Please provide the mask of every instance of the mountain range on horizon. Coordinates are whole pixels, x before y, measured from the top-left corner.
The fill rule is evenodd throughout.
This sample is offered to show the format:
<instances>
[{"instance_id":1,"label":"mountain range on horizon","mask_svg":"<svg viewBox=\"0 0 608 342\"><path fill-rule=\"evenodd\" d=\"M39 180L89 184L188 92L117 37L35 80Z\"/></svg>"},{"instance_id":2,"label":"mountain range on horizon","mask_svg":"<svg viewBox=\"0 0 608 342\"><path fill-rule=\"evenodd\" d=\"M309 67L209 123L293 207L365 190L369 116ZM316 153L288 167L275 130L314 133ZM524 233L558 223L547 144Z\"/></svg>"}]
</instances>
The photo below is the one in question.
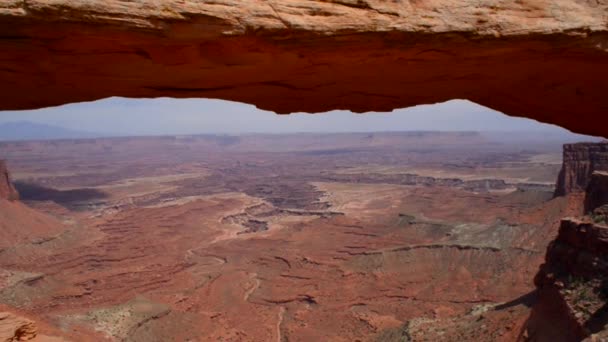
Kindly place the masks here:
<instances>
[{"instance_id":1,"label":"mountain range on horizon","mask_svg":"<svg viewBox=\"0 0 608 342\"><path fill-rule=\"evenodd\" d=\"M217 134L224 135L247 135L251 134L274 135L309 134L332 134L331 132L322 132L304 131L296 133L292 132L260 133L256 132L230 133L224 133L220 132L212 133L206 133L202 131L197 134L164 133L152 134L142 134L135 131L127 133L123 132L94 132L82 130L78 130L49 124L22 120L0 123L0 141L54 140L61 139L74 139L105 138L131 136L180 136ZM479 131L473 130L469 132L484 133L493 140L502 141L509 141L514 139L514 132L518 139L531 140L544 140L559 141L563 143L568 143L580 141L597 141L601 138L582 135L565 131L552 131L540 133L533 131L521 131L515 132L503 131ZM436 132L434 131L419 130L409 131L405 130L402 132ZM345 133L375 133L373 132L354 132L336 132L333 134ZM464 131L453 131L462 133ZM383 133L379 131L377 133Z\"/></svg>"},{"instance_id":2,"label":"mountain range on horizon","mask_svg":"<svg viewBox=\"0 0 608 342\"><path fill-rule=\"evenodd\" d=\"M15 121L13 122L0 123L0 141L12 141L35 140L71 139L93 138L107 136L113 136L109 134L75 130L62 127L40 123L36 123L28 121Z\"/></svg>"}]
</instances>

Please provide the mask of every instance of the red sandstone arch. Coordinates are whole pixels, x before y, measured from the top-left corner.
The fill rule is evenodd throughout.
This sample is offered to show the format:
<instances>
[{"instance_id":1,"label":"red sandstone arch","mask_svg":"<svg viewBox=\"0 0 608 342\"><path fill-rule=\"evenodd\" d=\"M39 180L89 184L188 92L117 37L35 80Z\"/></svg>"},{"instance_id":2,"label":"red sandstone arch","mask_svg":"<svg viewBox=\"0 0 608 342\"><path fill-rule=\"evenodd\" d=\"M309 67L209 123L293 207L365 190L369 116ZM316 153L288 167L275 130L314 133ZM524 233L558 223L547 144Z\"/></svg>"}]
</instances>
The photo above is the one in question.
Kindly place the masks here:
<instances>
[{"instance_id":1,"label":"red sandstone arch","mask_svg":"<svg viewBox=\"0 0 608 342\"><path fill-rule=\"evenodd\" d=\"M466 98L510 115L523 116L560 125L577 132L608 136L608 126L600 124L608 111L608 0L508 1L492 0L472 2L448 0L269 0L163 1L141 0L112 1L54 0L0 0L0 109L34 108L114 96L137 97L196 97L219 98L250 103L281 113L300 111L316 112L334 109L349 109L355 111L382 111L457 98Z\"/></svg>"}]
</instances>

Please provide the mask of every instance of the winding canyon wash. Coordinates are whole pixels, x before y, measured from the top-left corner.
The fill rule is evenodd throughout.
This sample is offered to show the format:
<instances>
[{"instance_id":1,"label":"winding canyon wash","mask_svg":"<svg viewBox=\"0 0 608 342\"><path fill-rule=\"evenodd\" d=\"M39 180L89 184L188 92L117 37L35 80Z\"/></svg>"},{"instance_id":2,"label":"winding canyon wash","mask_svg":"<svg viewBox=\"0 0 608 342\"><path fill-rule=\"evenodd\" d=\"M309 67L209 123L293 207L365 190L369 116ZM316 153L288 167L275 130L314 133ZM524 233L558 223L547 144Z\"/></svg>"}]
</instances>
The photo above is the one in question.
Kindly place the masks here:
<instances>
[{"instance_id":1,"label":"winding canyon wash","mask_svg":"<svg viewBox=\"0 0 608 342\"><path fill-rule=\"evenodd\" d=\"M0 340L7 341L313 341L568 341L603 335L607 240L603 207L608 177L600 170L608 170L608 144L597 143L565 145L559 140L522 133L516 137L488 133L411 132L405 133L146 137L16 142L0 143L0 153L7 161L0 169Z\"/></svg>"},{"instance_id":2,"label":"winding canyon wash","mask_svg":"<svg viewBox=\"0 0 608 342\"><path fill-rule=\"evenodd\" d=\"M606 143L566 145L544 134L515 136L428 132L330 135L157 137L0 143L0 177L0 341L425 341L600 341L607 338L608 254L608 184ZM608 126L603 122L608 109L608 0L0 0L0 110L29 109L116 96L135 97L213 98L243 102L280 113L350 110L357 112L381 111L464 98L511 115L533 118L582 133L608 137Z\"/></svg>"}]
</instances>

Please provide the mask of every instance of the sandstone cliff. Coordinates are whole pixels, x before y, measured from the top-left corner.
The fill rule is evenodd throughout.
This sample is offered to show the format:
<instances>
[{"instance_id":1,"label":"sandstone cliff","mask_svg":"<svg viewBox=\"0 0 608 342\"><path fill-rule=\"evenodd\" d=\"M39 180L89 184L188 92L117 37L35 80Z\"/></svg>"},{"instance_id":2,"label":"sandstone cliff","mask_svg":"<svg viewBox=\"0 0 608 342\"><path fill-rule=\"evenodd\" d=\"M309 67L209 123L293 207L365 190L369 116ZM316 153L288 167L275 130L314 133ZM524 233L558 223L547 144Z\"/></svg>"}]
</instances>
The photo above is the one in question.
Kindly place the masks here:
<instances>
[{"instance_id":1,"label":"sandstone cliff","mask_svg":"<svg viewBox=\"0 0 608 342\"><path fill-rule=\"evenodd\" d=\"M52 0L0 0L0 78L0 109L34 108L115 96L138 97L198 97L226 99L254 104L261 108L283 113L302 111L317 112L338 109L358 111L382 111L457 98L465 98L512 115L525 116L561 125L575 131L608 136L608 127L596 124L608 108L606 99L608 70L608 0L503 1L499 0L471 1L437 0L386 1L380 0L240 0L199 1L189 0Z\"/></svg>"},{"instance_id":2,"label":"sandstone cliff","mask_svg":"<svg viewBox=\"0 0 608 342\"><path fill-rule=\"evenodd\" d=\"M585 203L585 213L590 213L594 212L600 215L604 215L608 214L608 172L600 171L595 171L592 175L586 192Z\"/></svg>"},{"instance_id":3,"label":"sandstone cliff","mask_svg":"<svg viewBox=\"0 0 608 342\"><path fill-rule=\"evenodd\" d=\"M594 334L608 337L608 332L604 331L608 318L608 226L578 219L563 219L561 224L558 236L548 247L545 261L535 278L535 284L538 289L539 297L530 319L527 334L530 339L536 341L579 341Z\"/></svg>"},{"instance_id":4,"label":"sandstone cliff","mask_svg":"<svg viewBox=\"0 0 608 342\"><path fill-rule=\"evenodd\" d=\"M562 168L558 177L555 195L560 196L575 192L584 192L588 186L594 171L608 171L608 142L602 142L600 143L584 143L568 144L564 145L563 154L563 161Z\"/></svg>"},{"instance_id":5,"label":"sandstone cliff","mask_svg":"<svg viewBox=\"0 0 608 342\"><path fill-rule=\"evenodd\" d=\"M0 160L0 199L14 200L18 199L18 194L11 182L10 175L7 169L4 161Z\"/></svg>"},{"instance_id":6,"label":"sandstone cliff","mask_svg":"<svg viewBox=\"0 0 608 342\"><path fill-rule=\"evenodd\" d=\"M594 341L608 337L608 331L605 326L608 322L608 173L600 170L608 170L608 143L580 143L564 145L563 164L557 184L556 194L561 195L585 191L585 216L577 218L566 218L561 221L557 237L548 246L544 262L534 280L538 296L525 330L522 335L524 340L539 341L580 341L586 338Z\"/></svg>"}]
</instances>

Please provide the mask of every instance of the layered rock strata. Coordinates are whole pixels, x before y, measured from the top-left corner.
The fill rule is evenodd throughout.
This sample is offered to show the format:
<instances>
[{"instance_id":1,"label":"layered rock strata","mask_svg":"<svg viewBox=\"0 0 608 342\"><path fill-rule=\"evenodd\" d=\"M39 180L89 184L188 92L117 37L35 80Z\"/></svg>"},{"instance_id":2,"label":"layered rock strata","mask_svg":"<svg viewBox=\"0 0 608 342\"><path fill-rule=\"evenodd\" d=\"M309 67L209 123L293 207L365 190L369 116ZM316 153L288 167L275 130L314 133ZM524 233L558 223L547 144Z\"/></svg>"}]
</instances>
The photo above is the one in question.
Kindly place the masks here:
<instances>
[{"instance_id":1,"label":"layered rock strata","mask_svg":"<svg viewBox=\"0 0 608 342\"><path fill-rule=\"evenodd\" d=\"M608 142L602 142L600 143L584 143L568 144L564 145L563 154L563 161L562 168L558 177L555 195L560 196L575 192L584 192L587 188L591 180L594 171L608 171Z\"/></svg>"},{"instance_id":2,"label":"layered rock strata","mask_svg":"<svg viewBox=\"0 0 608 342\"><path fill-rule=\"evenodd\" d=\"M318 112L336 109L348 109L359 112L382 111L461 98L468 99L511 115L524 116L561 125L574 131L608 136L607 126L597 124L608 108L606 97L608 73L608 1L566 0L550 1L470 1L436 0L432 1L330 0L243 1L225 0L211 2L171 0L164 1L142 0L111 1L93 0L0 0L0 77L3 81L0 93L0 109L35 108L114 96L139 97L216 98L251 103L261 108L283 113L303 111Z\"/></svg>"},{"instance_id":3,"label":"layered rock strata","mask_svg":"<svg viewBox=\"0 0 608 342\"><path fill-rule=\"evenodd\" d=\"M602 171L596 171L592 173L592 175L587 190L585 200L585 212L588 213L595 212L600 215L603 214L608 214L608 172Z\"/></svg>"},{"instance_id":4,"label":"layered rock strata","mask_svg":"<svg viewBox=\"0 0 608 342\"><path fill-rule=\"evenodd\" d=\"M529 336L532 340L541 341L550 339L568 341L579 341L594 334L608 337L605 326L608 321L608 244L608 227L605 222L595 223L572 218L562 220L558 236L548 247L545 262L534 279L539 292L539 299L531 316ZM547 329L549 325L554 325L554 329Z\"/></svg>"},{"instance_id":5,"label":"layered rock strata","mask_svg":"<svg viewBox=\"0 0 608 342\"><path fill-rule=\"evenodd\" d=\"M557 184L556 194L563 195L578 193L585 190L584 210L585 216L566 218L561 221L557 237L548 246L544 262L534 280L538 294L538 299L534 306L526 328L522 335L524 340L537 341L580 341L587 338L591 341L599 341L608 338L606 326L608 322L608 172L602 170L608 169L608 143L579 143L564 145L563 164Z\"/></svg>"}]
</instances>

